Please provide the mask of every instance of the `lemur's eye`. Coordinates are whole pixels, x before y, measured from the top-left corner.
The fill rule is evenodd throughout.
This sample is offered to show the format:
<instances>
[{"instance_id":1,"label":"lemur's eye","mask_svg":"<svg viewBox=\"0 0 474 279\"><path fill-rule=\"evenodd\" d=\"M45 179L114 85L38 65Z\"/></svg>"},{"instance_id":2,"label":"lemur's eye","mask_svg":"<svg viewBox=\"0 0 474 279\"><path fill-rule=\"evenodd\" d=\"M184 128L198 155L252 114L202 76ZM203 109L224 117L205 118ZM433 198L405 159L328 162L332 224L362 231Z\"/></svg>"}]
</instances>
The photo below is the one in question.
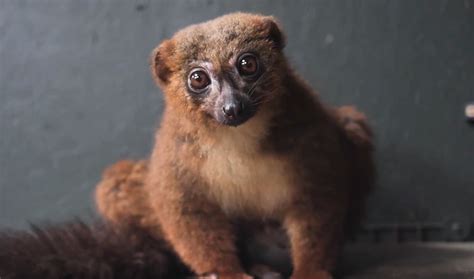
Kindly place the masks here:
<instances>
[{"instance_id":1,"label":"lemur's eye","mask_svg":"<svg viewBox=\"0 0 474 279\"><path fill-rule=\"evenodd\" d=\"M208 87L210 83L210 79L207 73L202 69L196 69L191 72L188 79L188 83L189 87L193 92L197 93L201 93Z\"/></svg>"},{"instance_id":2,"label":"lemur's eye","mask_svg":"<svg viewBox=\"0 0 474 279\"><path fill-rule=\"evenodd\" d=\"M237 62L237 67L239 72L241 76L246 77L252 78L256 76L258 74L259 68L258 60L256 56L252 54L248 53L247 53L240 56Z\"/></svg>"}]
</instances>

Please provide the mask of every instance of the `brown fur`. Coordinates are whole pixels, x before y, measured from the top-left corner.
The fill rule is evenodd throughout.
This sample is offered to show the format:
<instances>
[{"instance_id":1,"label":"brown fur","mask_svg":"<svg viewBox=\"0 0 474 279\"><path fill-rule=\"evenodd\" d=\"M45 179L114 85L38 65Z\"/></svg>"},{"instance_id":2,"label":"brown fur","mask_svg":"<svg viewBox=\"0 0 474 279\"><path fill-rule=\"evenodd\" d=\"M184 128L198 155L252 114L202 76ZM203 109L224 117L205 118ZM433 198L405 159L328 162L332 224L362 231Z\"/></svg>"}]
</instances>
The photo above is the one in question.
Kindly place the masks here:
<instances>
[{"instance_id":1,"label":"brown fur","mask_svg":"<svg viewBox=\"0 0 474 279\"><path fill-rule=\"evenodd\" d=\"M373 176L371 133L363 115L351 108L330 109L322 104L315 93L289 67L283 54L284 36L273 18L256 15L236 13L184 29L165 41L152 54L152 73L165 94L166 106L161 126L156 135L156 142L149 164L144 186L146 197L127 200L133 206L118 206L111 211L99 204L109 204L108 197L98 190L99 209L112 219L119 219L120 212L127 212L126 207L130 208L130 220L141 220L157 237L163 235L186 264L198 274L217 273L223 278L248 278L238 255L236 227L237 220L274 220L282 223L289 237L294 272L291 278L331 278L349 214L359 215ZM208 65L217 75L230 72L238 54L247 51L257 53L265 68L263 80L255 86L255 94L260 101L256 114L246 122L236 127L222 125L212 117L217 96L211 94L204 100L191 97L186 88L186 77L193 65ZM102 188L113 188L128 178L121 178ZM124 170L133 173L133 163L124 163ZM146 212L146 217L140 217L135 211ZM244 84L241 91L248 91Z\"/></svg>"},{"instance_id":2,"label":"brown fur","mask_svg":"<svg viewBox=\"0 0 474 279\"><path fill-rule=\"evenodd\" d=\"M98 210L102 216L116 226L121 227L138 226L148 229L154 225L150 218L151 212L144 187L147 170L147 162L143 160L138 161L124 160L116 163L105 170L102 179L96 188L96 202ZM261 268L261 264L267 265L284 274L288 274L287 249L286 240L281 234L280 230L272 224L262 226L258 224L252 223L240 229L238 236L240 240L239 245L241 260L245 261L247 266ZM371 139L372 135L365 116L350 105L335 109L335 116L349 137L351 142L355 146L354 150L361 154L369 155L372 147ZM352 215L348 220L352 223L351 230L358 222L363 208L353 208ZM361 162L360 166L367 166L371 161L359 155L358 160L367 160ZM368 173L360 173L360 177L368 179L373 176ZM361 185L371 186L371 182L361 182ZM252 274L257 274L263 272L260 270L253 270ZM362 206L362 202L356 202L355 206ZM363 196L367 193L358 193ZM359 190L364 188L359 186Z\"/></svg>"}]
</instances>

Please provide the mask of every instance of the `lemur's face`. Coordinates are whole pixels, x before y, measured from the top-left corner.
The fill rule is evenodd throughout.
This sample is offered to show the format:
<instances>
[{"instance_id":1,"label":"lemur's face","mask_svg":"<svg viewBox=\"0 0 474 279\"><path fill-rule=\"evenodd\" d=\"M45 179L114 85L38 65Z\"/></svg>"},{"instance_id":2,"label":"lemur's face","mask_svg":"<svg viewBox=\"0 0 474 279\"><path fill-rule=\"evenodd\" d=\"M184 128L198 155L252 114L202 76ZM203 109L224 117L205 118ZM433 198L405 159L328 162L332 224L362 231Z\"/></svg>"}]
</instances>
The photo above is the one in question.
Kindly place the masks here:
<instances>
[{"instance_id":1,"label":"lemur's face","mask_svg":"<svg viewBox=\"0 0 474 279\"><path fill-rule=\"evenodd\" d=\"M274 98L277 93L275 88L280 88L281 77L282 73L280 64L284 61L282 50L284 42L281 32L273 18L239 13L229 15L204 23L190 26L180 31L171 39L161 44L154 53L152 69L165 93L168 105L173 107L186 108L182 112L192 117L197 117L225 125L236 126L244 123L258 112L259 108Z\"/></svg>"},{"instance_id":2,"label":"lemur's face","mask_svg":"<svg viewBox=\"0 0 474 279\"><path fill-rule=\"evenodd\" d=\"M250 52L237 53L230 58L225 68L215 67L213 63L209 61L196 61L189 66L191 66L186 76L186 89L191 101L200 106L202 110L221 124L236 126L243 123L255 114L260 104L265 101L265 66L260 59L257 53Z\"/></svg>"}]
</instances>

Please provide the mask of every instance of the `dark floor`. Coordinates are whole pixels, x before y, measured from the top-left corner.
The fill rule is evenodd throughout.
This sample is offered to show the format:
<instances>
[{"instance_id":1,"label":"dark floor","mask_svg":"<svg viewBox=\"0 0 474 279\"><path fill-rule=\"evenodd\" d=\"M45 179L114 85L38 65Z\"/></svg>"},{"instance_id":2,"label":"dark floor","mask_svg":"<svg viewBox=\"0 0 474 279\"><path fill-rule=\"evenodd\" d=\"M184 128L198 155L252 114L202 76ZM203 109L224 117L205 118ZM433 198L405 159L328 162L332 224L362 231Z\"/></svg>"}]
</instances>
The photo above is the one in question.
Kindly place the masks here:
<instances>
[{"instance_id":1,"label":"dark floor","mask_svg":"<svg viewBox=\"0 0 474 279\"><path fill-rule=\"evenodd\" d=\"M343 265L345 274L344 279L389 279L394 278L413 279L417 278L430 279L474 279L474 243L424 243L402 244L365 244L358 244L348 245L344 254Z\"/></svg>"}]
</instances>

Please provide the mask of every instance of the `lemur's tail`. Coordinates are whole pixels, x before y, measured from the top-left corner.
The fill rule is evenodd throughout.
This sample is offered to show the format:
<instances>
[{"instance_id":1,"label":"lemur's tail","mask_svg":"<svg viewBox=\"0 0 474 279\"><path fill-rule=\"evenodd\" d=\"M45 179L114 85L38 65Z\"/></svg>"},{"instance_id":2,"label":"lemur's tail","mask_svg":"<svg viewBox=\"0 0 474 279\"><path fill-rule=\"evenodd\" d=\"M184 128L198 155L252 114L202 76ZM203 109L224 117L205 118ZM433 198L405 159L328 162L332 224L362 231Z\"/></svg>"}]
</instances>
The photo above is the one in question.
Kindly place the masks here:
<instances>
[{"instance_id":1,"label":"lemur's tail","mask_svg":"<svg viewBox=\"0 0 474 279\"><path fill-rule=\"evenodd\" d=\"M151 240L147 233L137 228L130 227L121 229L102 223L91 225L78 220L64 224L41 226L32 226L31 231L6 231L0 232L0 279L74 279L85 278L104 279L183 278L189 274L187 269L181 264L164 242L155 239Z\"/></svg>"}]
</instances>

